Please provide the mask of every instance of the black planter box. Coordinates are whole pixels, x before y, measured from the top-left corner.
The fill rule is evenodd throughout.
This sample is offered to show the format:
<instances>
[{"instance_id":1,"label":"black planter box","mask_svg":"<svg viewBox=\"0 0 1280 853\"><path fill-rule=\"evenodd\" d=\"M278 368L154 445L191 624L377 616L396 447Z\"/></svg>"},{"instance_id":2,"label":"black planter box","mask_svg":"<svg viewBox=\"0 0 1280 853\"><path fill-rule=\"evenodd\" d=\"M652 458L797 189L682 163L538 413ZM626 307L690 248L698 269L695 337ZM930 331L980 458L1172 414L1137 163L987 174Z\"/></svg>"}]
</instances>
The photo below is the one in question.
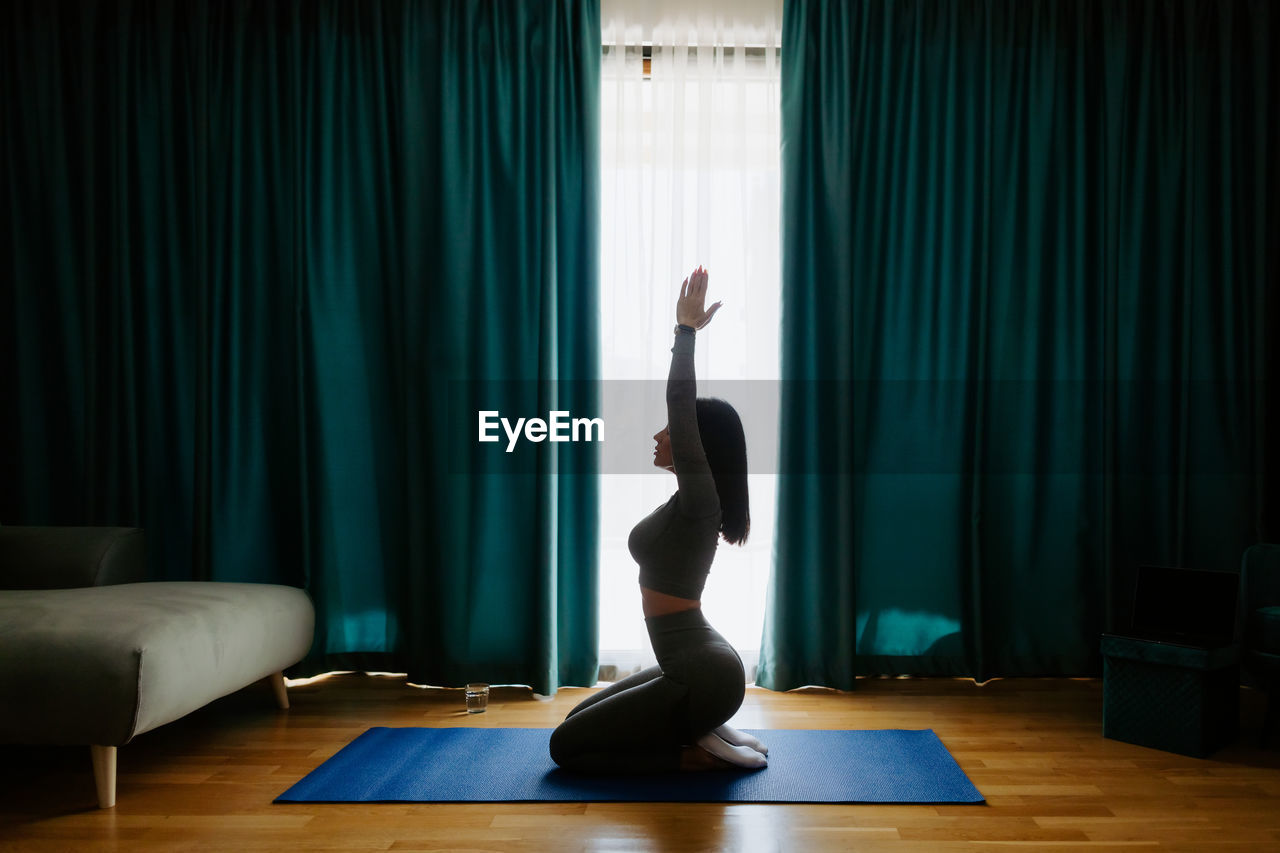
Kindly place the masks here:
<instances>
[{"instance_id":1,"label":"black planter box","mask_svg":"<svg viewBox=\"0 0 1280 853\"><path fill-rule=\"evenodd\" d=\"M1101 637L1104 662L1104 682L1103 735L1110 738L1188 756L1205 757L1237 737L1239 722L1239 645L1227 645L1204 649L1106 634Z\"/></svg>"}]
</instances>

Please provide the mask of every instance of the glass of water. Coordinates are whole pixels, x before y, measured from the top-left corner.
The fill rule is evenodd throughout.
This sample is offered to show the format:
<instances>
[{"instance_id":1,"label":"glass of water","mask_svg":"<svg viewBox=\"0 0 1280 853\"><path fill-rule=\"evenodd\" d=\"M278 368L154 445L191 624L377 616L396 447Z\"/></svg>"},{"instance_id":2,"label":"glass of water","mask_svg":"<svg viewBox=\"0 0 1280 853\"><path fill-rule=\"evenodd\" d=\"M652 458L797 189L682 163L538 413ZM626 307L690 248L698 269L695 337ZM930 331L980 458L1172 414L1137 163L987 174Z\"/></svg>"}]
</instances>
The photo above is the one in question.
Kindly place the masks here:
<instances>
[{"instance_id":1,"label":"glass of water","mask_svg":"<svg viewBox=\"0 0 1280 853\"><path fill-rule=\"evenodd\" d=\"M489 685L486 683L468 683L466 686L466 704L468 713L481 713L486 710L489 693Z\"/></svg>"}]
</instances>

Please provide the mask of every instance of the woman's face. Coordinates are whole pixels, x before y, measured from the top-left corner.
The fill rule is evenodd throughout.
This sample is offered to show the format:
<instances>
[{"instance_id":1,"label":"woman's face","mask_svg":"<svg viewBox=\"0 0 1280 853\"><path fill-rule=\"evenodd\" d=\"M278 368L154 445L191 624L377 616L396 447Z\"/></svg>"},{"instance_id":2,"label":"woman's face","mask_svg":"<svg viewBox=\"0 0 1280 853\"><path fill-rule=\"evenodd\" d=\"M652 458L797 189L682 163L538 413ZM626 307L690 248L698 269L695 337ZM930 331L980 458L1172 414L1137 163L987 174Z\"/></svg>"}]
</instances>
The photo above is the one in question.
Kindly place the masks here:
<instances>
[{"instance_id":1,"label":"woman's face","mask_svg":"<svg viewBox=\"0 0 1280 853\"><path fill-rule=\"evenodd\" d=\"M656 443L654 454L654 466L675 472L671 451L669 431L668 427L665 427L653 436Z\"/></svg>"}]
</instances>

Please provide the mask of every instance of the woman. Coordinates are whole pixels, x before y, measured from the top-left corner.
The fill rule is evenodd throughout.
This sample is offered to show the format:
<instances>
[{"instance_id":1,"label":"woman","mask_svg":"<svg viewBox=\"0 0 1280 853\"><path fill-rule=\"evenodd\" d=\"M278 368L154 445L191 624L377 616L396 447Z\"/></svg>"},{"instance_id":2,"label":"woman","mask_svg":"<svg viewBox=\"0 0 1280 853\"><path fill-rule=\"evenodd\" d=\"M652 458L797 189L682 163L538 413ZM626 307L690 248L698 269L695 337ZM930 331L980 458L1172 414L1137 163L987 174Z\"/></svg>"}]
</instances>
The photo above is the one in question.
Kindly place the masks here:
<instances>
[{"instance_id":1,"label":"woman","mask_svg":"<svg viewBox=\"0 0 1280 853\"><path fill-rule=\"evenodd\" d=\"M675 472L679 489L668 502L637 524L629 536L629 549L639 564L643 613L658 665L618 681L577 705L550 737L551 757L565 769L603 773L631 773L767 766L767 749L758 740L724 725L743 703L746 675L737 652L705 619L700 608L701 593L721 535L732 544L744 544L749 528L745 441L739 415L723 400L697 399L693 359L695 331L706 326L722 303L704 310L708 274L700 266L682 285L676 308L677 324L667 388L668 426L657 434L654 465Z\"/></svg>"}]
</instances>

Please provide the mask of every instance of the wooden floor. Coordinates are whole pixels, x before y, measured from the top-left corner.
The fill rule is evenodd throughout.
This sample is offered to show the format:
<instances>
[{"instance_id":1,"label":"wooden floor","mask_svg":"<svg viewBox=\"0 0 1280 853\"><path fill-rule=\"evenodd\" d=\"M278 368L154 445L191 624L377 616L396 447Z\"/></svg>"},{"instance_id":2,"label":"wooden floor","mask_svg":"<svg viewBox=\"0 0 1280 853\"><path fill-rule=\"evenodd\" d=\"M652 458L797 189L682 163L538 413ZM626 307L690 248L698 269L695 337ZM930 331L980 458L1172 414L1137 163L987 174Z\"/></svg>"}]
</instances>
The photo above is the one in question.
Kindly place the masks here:
<instances>
[{"instance_id":1,"label":"wooden floor","mask_svg":"<svg viewBox=\"0 0 1280 853\"><path fill-rule=\"evenodd\" d=\"M933 728L987 800L985 806L658 804L273 805L272 799L370 726L554 726L590 689L564 689L551 701L539 701L527 689L497 688L484 715L465 715L461 690L417 689L394 677L342 675L291 688L292 711L276 712L266 683L225 698L176 723L139 737L119 752L118 806L98 811L87 748L0 746L0 850L393 850L644 851L981 850L1280 850L1280 749L1256 749L1262 697L1242 690L1243 739L1206 761L1103 739L1100 734L1101 684L1092 680L1006 680L979 686L960 680L867 680L851 693L811 689L779 694L751 687L735 724L743 728Z\"/></svg>"}]
</instances>

